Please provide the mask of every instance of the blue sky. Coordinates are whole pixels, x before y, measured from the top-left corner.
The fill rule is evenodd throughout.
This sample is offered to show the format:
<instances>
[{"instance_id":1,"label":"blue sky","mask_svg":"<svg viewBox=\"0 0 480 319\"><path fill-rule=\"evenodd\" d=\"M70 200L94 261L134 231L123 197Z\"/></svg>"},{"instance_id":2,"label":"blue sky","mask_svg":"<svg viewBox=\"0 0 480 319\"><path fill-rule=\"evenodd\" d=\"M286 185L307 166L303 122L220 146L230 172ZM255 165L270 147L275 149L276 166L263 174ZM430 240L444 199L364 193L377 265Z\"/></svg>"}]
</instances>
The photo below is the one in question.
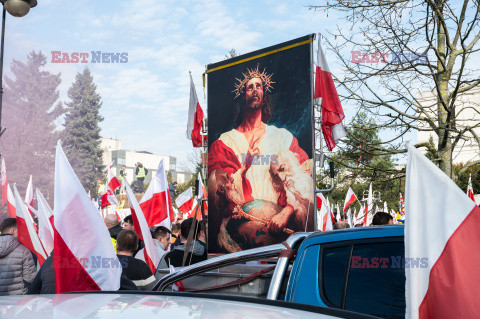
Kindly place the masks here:
<instances>
[{"instance_id":1,"label":"blue sky","mask_svg":"<svg viewBox=\"0 0 480 319\"><path fill-rule=\"evenodd\" d=\"M310 10L306 6L309 2L285 0L239 1L200 0L196 1L121 0L85 0L81 1L65 0L40 0L38 5L26 17L18 18L7 15L4 72L8 75L11 58L25 60L26 54L32 50L41 51L47 56L47 71L63 74L60 90L62 100L67 101L67 91L74 79L75 74L88 66L92 72L103 102L101 113L105 119L101 124L103 137L122 139L124 148L175 156L182 162L192 150L191 142L185 138L189 93L189 81L188 70L192 72L201 106L206 110L201 77L205 65L222 60L232 47L242 54L311 33L324 32L336 21L331 12L328 19L324 14ZM51 51L60 51L69 53L97 51L119 53L128 52L128 63L73 64L51 63L52 56ZM332 58L327 52L327 59Z\"/></svg>"}]
</instances>

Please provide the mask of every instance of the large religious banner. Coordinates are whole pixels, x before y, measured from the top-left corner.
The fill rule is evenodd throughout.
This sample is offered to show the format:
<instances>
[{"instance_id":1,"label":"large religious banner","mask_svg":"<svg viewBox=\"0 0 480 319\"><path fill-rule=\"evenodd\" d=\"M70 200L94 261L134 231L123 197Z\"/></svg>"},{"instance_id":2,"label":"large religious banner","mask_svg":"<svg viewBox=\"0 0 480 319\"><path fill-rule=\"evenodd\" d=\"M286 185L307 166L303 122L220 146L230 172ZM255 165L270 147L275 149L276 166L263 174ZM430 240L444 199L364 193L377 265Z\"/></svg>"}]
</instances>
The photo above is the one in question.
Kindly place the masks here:
<instances>
[{"instance_id":1,"label":"large religious banner","mask_svg":"<svg viewBox=\"0 0 480 319\"><path fill-rule=\"evenodd\" d=\"M314 229L314 184L312 176L313 164L312 55L313 34L213 64L207 65L208 87L208 205L209 209L208 224L208 253L227 253L279 243L295 232Z\"/></svg>"}]
</instances>

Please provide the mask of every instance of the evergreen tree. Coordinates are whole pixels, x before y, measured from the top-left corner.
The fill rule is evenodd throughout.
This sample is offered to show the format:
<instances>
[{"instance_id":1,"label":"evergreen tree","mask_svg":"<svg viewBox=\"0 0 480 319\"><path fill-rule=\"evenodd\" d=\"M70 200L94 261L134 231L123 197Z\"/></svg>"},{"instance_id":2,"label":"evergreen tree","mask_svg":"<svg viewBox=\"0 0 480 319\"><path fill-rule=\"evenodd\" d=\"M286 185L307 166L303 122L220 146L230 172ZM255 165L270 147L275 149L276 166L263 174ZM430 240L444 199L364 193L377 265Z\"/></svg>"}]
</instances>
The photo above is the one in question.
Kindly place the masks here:
<instances>
[{"instance_id":1,"label":"evergreen tree","mask_svg":"<svg viewBox=\"0 0 480 319\"><path fill-rule=\"evenodd\" d=\"M34 188L38 187L49 201L53 203L54 164L55 146L59 136L56 123L63 112L62 104L58 102L59 94L58 87L61 82L61 75L48 72L43 69L46 63L46 57L40 52L31 51L25 62L13 60L11 67L12 78L6 76L3 103L2 126L6 127L6 132L0 137L0 151L6 162L8 180L10 184L16 183L20 194L25 194L26 189L30 174L33 175Z\"/></svg>"},{"instance_id":2,"label":"evergreen tree","mask_svg":"<svg viewBox=\"0 0 480 319\"><path fill-rule=\"evenodd\" d=\"M82 73L77 74L74 82L68 91L68 95L70 102L66 103L65 127L62 140L63 146L67 156L75 172L86 190L91 192L92 195L97 193L97 179L103 177L102 172L103 167L102 160L102 151L100 148L100 133L99 122L103 121L103 117L99 115L99 110L102 104L100 95L96 91L96 86L93 82L93 78L88 68L85 68Z\"/></svg>"}]
</instances>

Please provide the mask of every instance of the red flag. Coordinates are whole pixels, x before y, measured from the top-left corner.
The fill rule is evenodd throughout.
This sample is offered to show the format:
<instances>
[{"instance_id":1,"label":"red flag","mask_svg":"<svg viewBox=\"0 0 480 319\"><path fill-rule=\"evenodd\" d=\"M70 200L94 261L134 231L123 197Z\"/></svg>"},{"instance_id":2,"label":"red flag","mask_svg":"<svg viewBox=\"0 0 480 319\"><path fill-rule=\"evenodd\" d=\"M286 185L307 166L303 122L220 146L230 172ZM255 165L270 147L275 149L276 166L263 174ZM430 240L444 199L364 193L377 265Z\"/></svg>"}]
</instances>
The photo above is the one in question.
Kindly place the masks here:
<instances>
[{"instance_id":1,"label":"red flag","mask_svg":"<svg viewBox=\"0 0 480 319\"><path fill-rule=\"evenodd\" d=\"M480 303L480 273L477 268L480 263L480 233L477 228L480 223L480 209L450 178L413 146L407 144L408 154L406 178L406 207L405 238L406 312L406 318L478 318L478 307Z\"/></svg>"},{"instance_id":2,"label":"red flag","mask_svg":"<svg viewBox=\"0 0 480 319\"><path fill-rule=\"evenodd\" d=\"M476 203L473 190L471 179L471 173L469 176L469 180L468 184L467 193L468 197L474 201Z\"/></svg>"},{"instance_id":3,"label":"red flag","mask_svg":"<svg viewBox=\"0 0 480 319\"><path fill-rule=\"evenodd\" d=\"M202 108L200 106L191 74L190 75L190 96L188 117L187 128L187 138L192 140L193 147L201 147L203 140L203 135L201 135L201 132L203 124L203 117L204 117Z\"/></svg>"},{"instance_id":4,"label":"red flag","mask_svg":"<svg viewBox=\"0 0 480 319\"><path fill-rule=\"evenodd\" d=\"M54 208L54 264L56 293L75 291L109 290L114 291L120 289L120 280L122 268L114 250L109 233L100 215L72 169L62 149L59 141L57 145L55 165Z\"/></svg>"},{"instance_id":5,"label":"red flag","mask_svg":"<svg viewBox=\"0 0 480 319\"><path fill-rule=\"evenodd\" d=\"M175 201L178 208L183 214L187 214L191 209L192 211L193 203L193 196L192 187L189 187L189 188L179 195L178 196Z\"/></svg>"},{"instance_id":6,"label":"red flag","mask_svg":"<svg viewBox=\"0 0 480 319\"><path fill-rule=\"evenodd\" d=\"M111 167L107 167L105 171L107 175L107 183L105 186L105 191L103 195L102 196L101 204L101 208L104 208L108 206L113 205L118 206L119 204L117 199L115 195L114 194L115 190L121 186L121 184L115 175L111 172Z\"/></svg>"},{"instance_id":7,"label":"red flag","mask_svg":"<svg viewBox=\"0 0 480 319\"><path fill-rule=\"evenodd\" d=\"M346 136L346 132L343 126L342 121L345 117L335 85L320 43L320 38L319 36L318 47L315 86L315 91L314 98L322 98L322 130L329 152L335 148L336 144L342 137Z\"/></svg>"},{"instance_id":8,"label":"red flag","mask_svg":"<svg viewBox=\"0 0 480 319\"><path fill-rule=\"evenodd\" d=\"M144 259L147 264L153 273L155 273L157 267L160 262L160 258L157 253L150 231L149 227L145 218L144 214L133 193L133 192L127 182L125 187L131 210L134 228L140 239L144 241L145 249L143 249L144 255Z\"/></svg>"},{"instance_id":9,"label":"red flag","mask_svg":"<svg viewBox=\"0 0 480 319\"><path fill-rule=\"evenodd\" d=\"M316 195L316 205L317 209L321 209L323 201L322 199L323 195L321 196L320 196L321 194L320 193Z\"/></svg>"},{"instance_id":10,"label":"red flag","mask_svg":"<svg viewBox=\"0 0 480 319\"><path fill-rule=\"evenodd\" d=\"M16 216L16 211L15 198L11 189L10 185L7 182L7 188L8 192L7 199L7 205L8 213L11 218L15 218Z\"/></svg>"},{"instance_id":11,"label":"red flag","mask_svg":"<svg viewBox=\"0 0 480 319\"><path fill-rule=\"evenodd\" d=\"M18 241L26 247L37 256L38 261L41 266L47 257L47 255L35 230L33 220L31 216L21 198L15 185L13 191L14 191L16 210L16 215L18 235Z\"/></svg>"},{"instance_id":12,"label":"red flag","mask_svg":"<svg viewBox=\"0 0 480 319\"><path fill-rule=\"evenodd\" d=\"M8 196L7 179L5 163L4 158L2 158L1 169L1 174L2 198L2 202L1 207L3 207L7 201Z\"/></svg>"},{"instance_id":13,"label":"red flag","mask_svg":"<svg viewBox=\"0 0 480 319\"><path fill-rule=\"evenodd\" d=\"M170 217L173 212L170 210L168 197L169 193L168 184L164 168L163 158L159 164L158 168L149 185L149 186L139 204L145 216L149 228L156 225L162 225L170 229L171 228L170 221Z\"/></svg>"},{"instance_id":14,"label":"red flag","mask_svg":"<svg viewBox=\"0 0 480 319\"><path fill-rule=\"evenodd\" d=\"M343 210L344 214L346 210L348 206L349 206L354 202L358 200L358 199L351 188L349 186L349 188L346 195L345 202Z\"/></svg>"}]
</instances>

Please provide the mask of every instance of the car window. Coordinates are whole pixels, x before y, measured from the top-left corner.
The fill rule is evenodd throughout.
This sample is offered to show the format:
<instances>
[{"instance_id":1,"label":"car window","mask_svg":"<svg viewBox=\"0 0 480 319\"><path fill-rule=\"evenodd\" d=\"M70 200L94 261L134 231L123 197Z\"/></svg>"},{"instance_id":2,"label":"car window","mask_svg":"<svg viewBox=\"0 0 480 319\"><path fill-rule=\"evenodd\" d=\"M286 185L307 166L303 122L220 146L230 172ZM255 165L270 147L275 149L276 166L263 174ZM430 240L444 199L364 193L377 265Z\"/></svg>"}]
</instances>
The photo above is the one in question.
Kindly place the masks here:
<instances>
[{"instance_id":1,"label":"car window","mask_svg":"<svg viewBox=\"0 0 480 319\"><path fill-rule=\"evenodd\" d=\"M349 254L351 245L347 246L323 249L322 254L322 265L323 291L325 299L335 307L341 308L342 299L344 291L345 282L345 278L347 271Z\"/></svg>"},{"instance_id":2,"label":"car window","mask_svg":"<svg viewBox=\"0 0 480 319\"><path fill-rule=\"evenodd\" d=\"M355 245L352 252L350 269L349 270L346 295L345 300L345 309L358 312L385 317L394 318L399 317L403 318L405 314L405 273L402 264L402 260L404 257L404 246L403 242L390 242L385 243L359 244Z\"/></svg>"}]
</instances>

